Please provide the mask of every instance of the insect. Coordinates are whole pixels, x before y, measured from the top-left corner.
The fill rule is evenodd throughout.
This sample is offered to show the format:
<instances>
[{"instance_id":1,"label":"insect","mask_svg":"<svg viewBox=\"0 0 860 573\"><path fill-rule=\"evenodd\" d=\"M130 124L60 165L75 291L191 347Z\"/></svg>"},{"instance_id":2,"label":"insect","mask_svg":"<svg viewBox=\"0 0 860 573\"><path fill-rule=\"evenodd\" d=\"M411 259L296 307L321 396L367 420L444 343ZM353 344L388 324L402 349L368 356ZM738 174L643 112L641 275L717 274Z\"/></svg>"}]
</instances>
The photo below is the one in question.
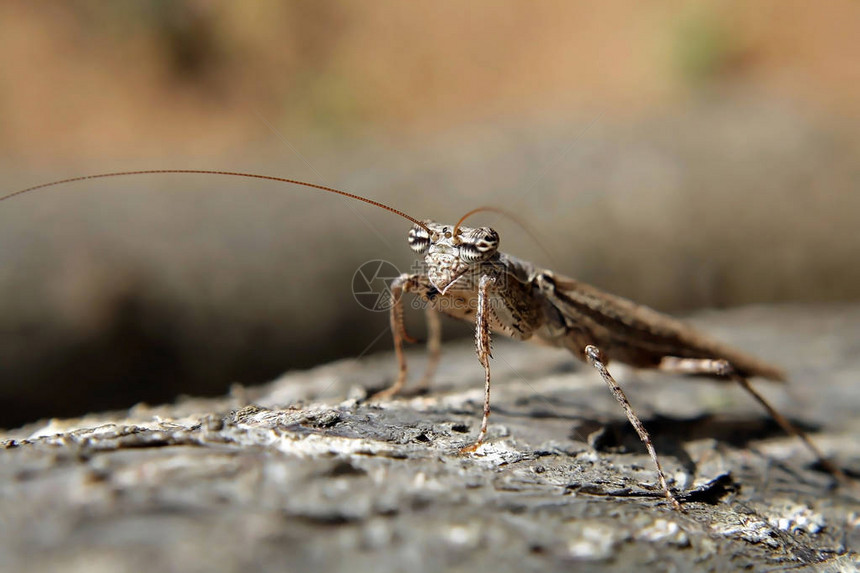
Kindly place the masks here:
<instances>
[{"instance_id":1,"label":"insect","mask_svg":"<svg viewBox=\"0 0 860 573\"><path fill-rule=\"evenodd\" d=\"M490 227L466 227L464 221L480 211L500 211L489 207L471 210L453 225L418 219L377 201L328 187L285 178L245 173L207 170L147 170L89 175L38 185L0 197L0 202L38 189L92 179L134 175L176 173L222 175L270 180L317 189L365 202L403 217L412 223L407 240L413 252L424 257L425 273L399 275L391 285L390 321L399 373L391 386L371 398L384 400L401 392L408 376L403 344L414 341L405 330L403 316L403 295L413 293L427 304L430 362L425 378L431 376L439 357L440 340L439 313L475 324L475 341L477 357L484 370L485 385L482 422L475 441L460 451L473 453L487 437L491 390L490 343L493 332L519 340L536 341L567 349L596 370L623 409L653 461L662 493L675 509L682 507L669 487L650 436L607 366L613 360L634 366L736 382L757 400L787 433L797 436L829 471L842 482L848 481L844 473L827 459L804 432L794 426L753 388L747 379L755 376L783 382L784 372L737 349L729 347L664 314L573 279L556 274L499 251L499 234Z\"/></svg>"}]
</instances>

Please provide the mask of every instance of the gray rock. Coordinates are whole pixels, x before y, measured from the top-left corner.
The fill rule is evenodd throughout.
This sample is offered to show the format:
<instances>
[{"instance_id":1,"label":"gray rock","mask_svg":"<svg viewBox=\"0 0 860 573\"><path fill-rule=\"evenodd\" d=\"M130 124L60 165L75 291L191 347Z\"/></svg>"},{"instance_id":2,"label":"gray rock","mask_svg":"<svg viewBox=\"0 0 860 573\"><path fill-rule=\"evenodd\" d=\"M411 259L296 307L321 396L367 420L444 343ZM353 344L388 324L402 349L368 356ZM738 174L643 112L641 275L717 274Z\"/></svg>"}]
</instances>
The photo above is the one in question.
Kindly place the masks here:
<instances>
[{"instance_id":1,"label":"gray rock","mask_svg":"<svg viewBox=\"0 0 860 573\"><path fill-rule=\"evenodd\" d=\"M3 570L62 571L348 570L353 571L563 571L580 564L599 571L635 569L731 571L744 568L843 571L856 570L860 543L860 500L851 488L837 488L797 440L784 436L740 389L723 384L613 367L654 436L658 452L685 505L683 514L672 510L661 496L649 459L598 375L563 352L500 340L495 347L493 408L489 442L471 456L458 453L478 432L483 376L468 342L449 346L432 392L413 394L381 404L369 404L365 396L389 383L394 367L391 356L343 361L286 375L263 387L237 388L221 399L184 399L174 404L35 424L4 433L0 467L0 564ZM771 307L698 315L694 322L730 342L746 346L789 369L790 385L758 385L789 417L810 429L816 442L853 476L860 472L860 393L855 385L860 368L860 307ZM424 357L416 351L410 359L418 370Z\"/></svg>"}]
</instances>

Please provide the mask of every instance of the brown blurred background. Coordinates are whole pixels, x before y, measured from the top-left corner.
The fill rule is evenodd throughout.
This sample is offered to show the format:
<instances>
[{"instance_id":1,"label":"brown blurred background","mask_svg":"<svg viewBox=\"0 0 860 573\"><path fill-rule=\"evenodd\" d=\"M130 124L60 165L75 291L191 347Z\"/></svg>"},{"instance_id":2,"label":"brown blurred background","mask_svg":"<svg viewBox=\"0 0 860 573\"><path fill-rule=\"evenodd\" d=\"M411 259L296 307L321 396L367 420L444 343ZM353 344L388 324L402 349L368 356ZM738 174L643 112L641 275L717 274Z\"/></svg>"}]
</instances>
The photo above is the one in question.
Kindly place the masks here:
<instances>
[{"instance_id":1,"label":"brown blurred background","mask_svg":"<svg viewBox=\"0 0 860 573\"><path fill-rule=\"evenodd\" d=\"M0 2L0 163L3 193L58 178L115 170L182 168L242 170L309 180L380 199L419 218L454 220L471 207L490 203L519 212L544 238L545 252L514 225L491 217L505 250L669 312L760 303L851 301L860 298L860 33L860 4L855 1L669 2L512 2L354 3L345 1L302 3L234 2ZM43 417L169 400L179 394L221 394L234 382L249 384L335 358L388 350L387 316L362 309L351 295L352 275L364 260L388 259L406 271L412 259L405 242L407 222L373 208L312 191L260 182L197 176L147 176L80 183L24 196L0 205L0 428Z\"/></svg>"}]
</instances>

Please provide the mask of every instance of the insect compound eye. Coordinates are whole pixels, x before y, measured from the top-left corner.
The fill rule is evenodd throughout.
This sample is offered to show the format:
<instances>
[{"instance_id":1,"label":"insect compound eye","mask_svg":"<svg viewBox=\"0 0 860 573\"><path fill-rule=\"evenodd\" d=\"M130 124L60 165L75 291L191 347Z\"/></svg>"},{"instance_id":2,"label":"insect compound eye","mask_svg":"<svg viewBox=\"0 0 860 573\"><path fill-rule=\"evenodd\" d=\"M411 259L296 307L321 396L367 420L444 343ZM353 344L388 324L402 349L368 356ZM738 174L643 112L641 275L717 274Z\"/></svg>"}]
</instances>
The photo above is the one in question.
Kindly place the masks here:
<instances>
[{"instance_id":1,"label":"insect compound eye","mask_svg":"<svg viewBox=\"0 0 860 573\"><path fill-rule=\"evenodd\" d=\"M466 237L460 247L460 258L468 262L475 262L487 259L494 255L498 249L499 241L499 236L496 231L487 227L475 229L475 230Z\"/></svg>"},{"instance_id":2,"label":"insect compound eye","mask_svg":"<svg viewBox=\"0 0 860 573\"><path fill-rule=\"evenodd\" d=\"M415 225L410 230L407 237L408 243L411 249L418 254L422 254L426 252L430 245L430 238L427 230L422 227Z\"/></svg>"}]
</instances>

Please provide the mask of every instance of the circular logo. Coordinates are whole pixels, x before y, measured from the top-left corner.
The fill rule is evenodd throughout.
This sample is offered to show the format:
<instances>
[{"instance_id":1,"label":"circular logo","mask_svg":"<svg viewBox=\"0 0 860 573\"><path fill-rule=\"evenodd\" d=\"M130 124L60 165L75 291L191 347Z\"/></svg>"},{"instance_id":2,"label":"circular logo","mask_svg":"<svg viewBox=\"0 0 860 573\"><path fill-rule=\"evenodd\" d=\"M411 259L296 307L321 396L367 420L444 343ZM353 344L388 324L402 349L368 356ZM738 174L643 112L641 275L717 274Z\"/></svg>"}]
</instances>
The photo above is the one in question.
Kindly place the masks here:
<instances>
[{"instance_id":1,"label":"circular logo","mask_svg":"<svg viewBox=\"0 0 860 573\"><path fill-rule=\"evenodd\" d=\"M364 263L355 271L352 281L352 293L357 303L367 310L379 312L389 310L392 305L392 297L390 289L391 282L402 274L391 262L380 260L372 260Z\"/></svg>"}]
</instances>

